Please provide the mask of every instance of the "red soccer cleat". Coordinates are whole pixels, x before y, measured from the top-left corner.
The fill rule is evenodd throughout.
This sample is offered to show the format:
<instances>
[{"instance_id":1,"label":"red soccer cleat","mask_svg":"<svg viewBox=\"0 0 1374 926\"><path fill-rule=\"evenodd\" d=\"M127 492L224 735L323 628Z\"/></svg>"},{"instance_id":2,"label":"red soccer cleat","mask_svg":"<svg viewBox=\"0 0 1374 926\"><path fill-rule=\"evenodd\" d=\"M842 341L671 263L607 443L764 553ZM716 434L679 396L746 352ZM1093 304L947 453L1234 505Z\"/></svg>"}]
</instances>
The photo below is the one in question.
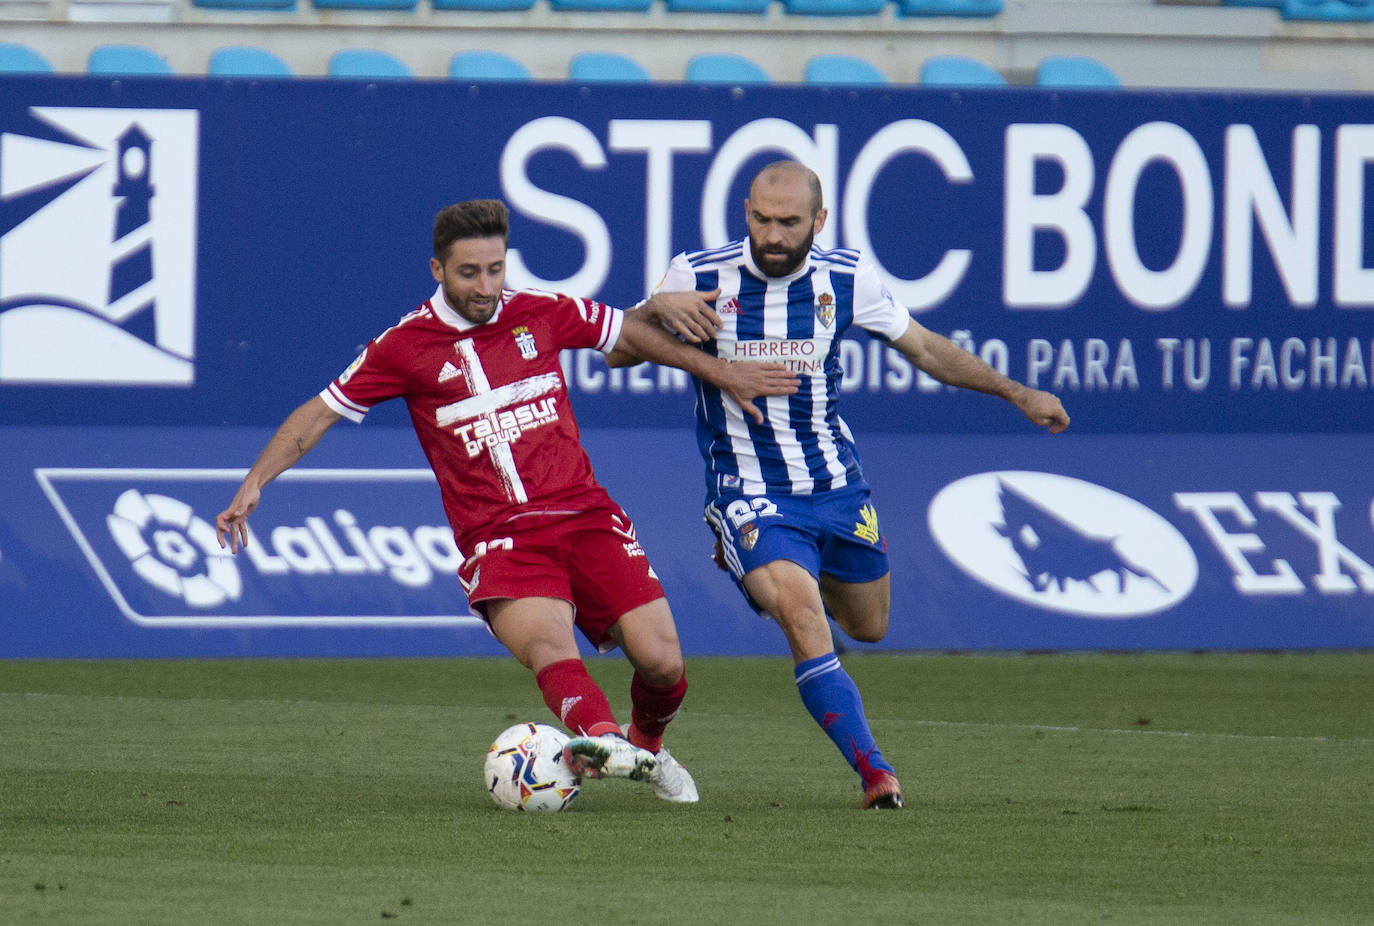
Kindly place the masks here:
<instances>
[{"instance_id":1,"label":"red soccer cleat","mask_svg":"<svg viewBox=\"0 0 1374 926\"><path fill-rule=\"evenodd\" d=\"M891 772L879 771L865 785L865 792L861 805L861 809L900 809L905 806L898 779Z\"/></svg>"}]
</instances>

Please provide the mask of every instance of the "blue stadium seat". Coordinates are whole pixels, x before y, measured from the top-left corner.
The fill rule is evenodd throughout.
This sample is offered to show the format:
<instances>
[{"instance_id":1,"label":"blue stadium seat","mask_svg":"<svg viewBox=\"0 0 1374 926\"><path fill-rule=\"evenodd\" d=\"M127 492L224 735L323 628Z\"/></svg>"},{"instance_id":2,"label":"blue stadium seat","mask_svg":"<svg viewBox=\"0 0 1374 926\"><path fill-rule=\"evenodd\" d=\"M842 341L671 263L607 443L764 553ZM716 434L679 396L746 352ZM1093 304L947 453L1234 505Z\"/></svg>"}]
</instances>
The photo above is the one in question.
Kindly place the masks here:
<instances>
[{"instance_id":1,"label":"blue stadium seat","mask_svg":"<svg viewBox=\"0 0 1374 926\"><path fill-rule=\"evenodd\" d=\"M999 15L1003 9L1003 0L897 0L899 14L903 16L921 16L989 17Z\"/></svg>"},{"instance_id":2,"label":"blue stadium seat","mask_svg":"<svg viewBox=\"0 0 1374 926\"><path fill-rule=\"evenodd\" d=\"M508 10L521 11L532 9L535 0L431 0L434 10L463 10L504 11Z\"/></svg>"},{"instance_id":3,"label":"blue stadium seat","mask_svg":"<svg viewBox=\"0 0 1374 926\"><path fill-rule=\"evenodd\" d=\"M370 49L341 49L332 55L328 64L327 73L329 77L367 79L404 79L413 77L411 70L401 61L388 53Z\"/></svg>"},{"instance_id":4,"label":"blue stadium seat","mask_svg":"<svg viewBox=\"0 0 1374 926\"><path fill-rule=\"evenodd\" d=\"M1004 76L994 68L976 59L960 56L936 56L923 61L918 80L922 84L944 86L1005 86L1007 82Z\"/></svg>"},{"instance_id":5,"label":"blue stadium seat","mask_svg":"<svg viewBox=\"0 0 1374 926\"><path fill-rule=\"evenodd\" d=\"M650 76L644 68L632 59L615 53L585 52L574 55L570 62L568 76L569 80L575 82L646 82L651 80Z\"/></svg>"},{"instance_id":6,"label":"blue stadium seat","mask_svg":"<svg viewBox=\"0 0 1374 926\"><path fill-rule=\"evenodd\" d=\"M889 83L887 77L876 67L865 59L843 54L830 54L813 56L807 63L804 72L804 81L809 84L840 85L881 85Z\"/></svg>"},{"instance_id":7,"label":"blue stadium seat","mask_svg":"<svg viewBox=\"0 0 1374 926\"><path fill-rule=\"evenodd\" d=\"M699 12L763 14L773 0L666 0L666 8L668 12Z\"/></svg>"},{"instance_id":8,"label":"blue stadium seat","mask_svg":"<svg viewBox=\"0 0 1374 926\"><path fill-rule=\"evenodd\" d=\"M888 4L889 0L783 0L783 10L790 15L817 16L854 16L877 15Z\"/></svg>"},{"instance_id":9,"label":"blue stadium seat","mask_svg":"<svg viewBox=\"0 0 1374 926\"><path fill-rule=\"evenodd\" d=\"M1067 88L1097 88L1120 87L1121 82L1114 72L1095 59L1087 56L1049 56L1041 60L1036 73L1036 85L1044 87Z\"/></svg>"},{"instance_id":10,"label":"blue stadium seat","mask_svg":"<svg viewBox=\"0 0 1374 926\"><path fill-rule=\"evenodd\" d=\"M757 64L743 56L723 53L704 53L692 57L686 65L685 81L699 83L752 84L766 84L771 82L769 75Z\"/></svg>"},{"instance_id":11,"label":"blue stadium seat","mask_svg":"<svg viewBox=\"0 0 1374 926\"><path fill-rule=\"evenodd\" d=\"M520 62L503 53L483 50L456 53L449 63L448 76L453 79L483 81L528 81L532 78L529 70Z\"/></svg>"},{"instance_id":12,"label":"blue stadium seat","mask_svg":"<svg viewBox=\"0 0 1374 926\"><path fill-rule=\"evenodd\" d=\"M646 11L650 8L652 0L551 0L550 5L554 11L619 11L623 12Z\"/></svg>"},{"instance_id":13,"label":"blue stadium seat","mask_svg":"<svg viewBox=\"0 0 1374 926\"><path fill-rule=\"evenodd\" d=\"M214 76L253 77L292 77L292 71L279 57L263 48L248 46L225 46L214 50L210 56L207 74Z\"/></svg>"},{"instance_id":14,"label":"blue stadium seat","mask_svg":"<svg viewBox=\"0 0 1374 926\"><path fill-rule=\"evenodd\" d=\"M294 10L296 6L296 0L192 0L194 6L206 8L236 10Z\"/></svg>"},{"instance_id":15,"label":"blue stadium seat","mask_svg":"<svg viewBox=\"0 0 1374 926\"><path fill-rule=\"evenodd\" d=\"M51 73L55 70L52 64L41 54L27 46L15 43L0 43L0 73Z\"/></svg>"},{"instance_id":16,"label":"blue stadium seat","mask_svg":"<svg viewBox=\"0 0 1374 926\"><path fill-rule=\"evenodd\" d=\"M88 56L87 73L95 75L140 76L145 75L164 76L173 74L173 70L166 60L150 49L138 45L122 44L105 44L94 47Z\"/></svg>"},{"instance_id":17,"label":"blue stadium seat","mask_svg":"<svg viewBox=\"0 0 1374 926\"><path fill-rule=\"evenodd\" d=\"M415 10L418 0L311 0L313 7L320 9L385 10Z\"/></svg>"},{"instance_id":18,"label":"blue stadium seat","mask_svg":"<svg viewBox=\"0 0 1374 926\"><path fill-rule=\"evenodd\" d=\"M1284 20L1311 21L1374 21L1374 0L1285 0L1280 7L1281 16Z\"/></svg>"}]
</instances>

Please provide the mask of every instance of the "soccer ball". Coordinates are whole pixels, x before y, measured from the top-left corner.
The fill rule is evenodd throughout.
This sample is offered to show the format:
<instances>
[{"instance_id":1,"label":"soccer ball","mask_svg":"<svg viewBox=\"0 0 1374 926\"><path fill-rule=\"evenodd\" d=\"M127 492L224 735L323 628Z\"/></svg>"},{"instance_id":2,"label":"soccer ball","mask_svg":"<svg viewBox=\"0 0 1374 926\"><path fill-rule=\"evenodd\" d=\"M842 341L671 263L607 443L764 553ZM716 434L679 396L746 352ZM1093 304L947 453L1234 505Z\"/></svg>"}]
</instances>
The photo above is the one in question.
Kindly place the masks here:
<instances>
[{"instance_id":1,"label":"soccer ball","mask_svg":"<svg viewBox=\"0 0 1374 926\"><path fill-rule=\"evenodd\" d=\"M570 738L561 731L549 725L528 722L509 727L498 736L488 750L484 767L486 787L492 799L500 809L539 812L558 812L568 807L579 793L580 779L573 774L564 761L563 748Z\"/></svg>"}]
</instances>

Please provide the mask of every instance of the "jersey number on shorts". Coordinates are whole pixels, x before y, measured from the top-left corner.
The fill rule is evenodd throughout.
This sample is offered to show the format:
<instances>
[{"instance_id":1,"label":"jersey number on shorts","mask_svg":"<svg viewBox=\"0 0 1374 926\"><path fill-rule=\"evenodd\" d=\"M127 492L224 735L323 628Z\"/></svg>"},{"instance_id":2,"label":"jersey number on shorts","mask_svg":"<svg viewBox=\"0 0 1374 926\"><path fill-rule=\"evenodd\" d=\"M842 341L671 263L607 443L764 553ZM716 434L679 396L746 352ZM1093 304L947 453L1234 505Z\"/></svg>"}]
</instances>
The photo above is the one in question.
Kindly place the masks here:
<instances>
[{"instance_id":1,"label":"jersey number on shorts","mask_svg":"<svg viewBox=\"0 0 1374 926\"><path fill-rule=\"evenodd\" d=\"M732 524L737 530L759 517L774 516L778 514L777 506L767 498L762 496L745 499L740 499L733 502L726 508L726 513Z\"/></svg>"}]
</instances>

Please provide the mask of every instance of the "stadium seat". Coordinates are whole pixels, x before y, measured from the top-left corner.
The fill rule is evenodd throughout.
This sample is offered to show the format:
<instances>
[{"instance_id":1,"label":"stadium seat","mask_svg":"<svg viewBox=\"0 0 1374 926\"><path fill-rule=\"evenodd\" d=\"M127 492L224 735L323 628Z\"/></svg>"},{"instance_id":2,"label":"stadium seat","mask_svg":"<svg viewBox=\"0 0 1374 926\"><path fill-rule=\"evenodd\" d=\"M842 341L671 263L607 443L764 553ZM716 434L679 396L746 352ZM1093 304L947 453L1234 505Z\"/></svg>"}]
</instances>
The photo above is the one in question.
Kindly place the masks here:
<instances>
[{"instance_id":1,"label":"stadium seat","mask_svg":"<svg viewBox=\"0 0 1374 926\"><path fill-rule=\"evenodd\" d=\"M1285 20L1306 21L1374 21L1374 0L1285 0L1280 6L1281 17Z\"/></svg>"},{"instance_id":2,"label":"stadium seat","mask_svg":"<svg viewBox=\"0 0 1374 926\"><path fill-rule=\"evenodd\" d=\"M122 44L105 44L94 47L88 56L87 73L94 75L141 76L145 75L162 76L173 75L173 70L166 60L150 49L138 45Z\"/></svg>"},{"instance_id":3,"label":"stadium seat","mask_svg":"<svg viewBox=\"0 0 1374 926\"><path fill-rule=\"evenodd\" d=\"M194 6L206 8L236 10L296 10L296 0L191 0Z\"/></svg>"},{"instance_id":4,"label":"stadium seat","mask_svg":"<svg viewBox=\"0 0 1374 926\"><path fill-rule=\"evenodd\" d=\"M888 4L889 0L783 0L783 9L786 14L808 16L856 16L877 15Z\"/></svg>"},{"instance_id":5,"label":"stadium seat","mask_svg":"<svg viewBox=\"0 0 1374 926\"><path fill-rule=\"evenodd\" d=\"M388 53L370 49L341 49L333 54L329 60L327 71L328 76L340 78L375 79L404 79L413 77L412 71L401 61Z\"/></svg>"},{"instance_id":6,"label":"stadium seat","mask_svg":"<svg viewBox=\"0 0 1374 926\"><path fill-rule=\"evenodd\" d=\"M773 0L666 0L666 8L668 12L697 12L763 14Z\"/></svg>"},{"instance_id":7,"label":"stadium seat","mask_svg":"<svg viewBox=\"0 0 1374 926\"><path fill-rule=\"evenodd\" d=\"M52 64L41 54L27 46L15 43L0 43L0 73L51 73L55 70Z\"/></svg>"},{"instance_id":8,"label":"stadium seat","mask_svg":"<svg viewBox=\"0 0 1374 926\"><path fill-rule=\"evenodd\" d=\"M919 83L928 85L949 86L1003 86L1007 84L1005 77L994 68L978 60L961 56L936 56L923 61L919 76Z\"/></svg>"},{"instance_id":9,"label":"stadium seat","mask_svg":"<svg viewBox=\"0 0 1374 926\"><path fill-rule=\"evenodd\" d=\"M1036 85L1044 87L1069 88L1097 88L1120 87L1121 82L1114 72L1095 59L1084 56L1050 56L1041 60L1036 72Z\"/></svg>"},{"instance_id":10,"label":"stadium seat","mask_svg":"<svg viewBox=\"0 0 1374 926\"><path fill-rule=\"evenodd\" d=\"M903 16L921 17L936 16L977 17L989 17L999 15L1003 9L1003 0L897 0L898 13Z\"/></svg>"},{"instance_id":11,"label":"stadium seat","mask_svg":"<svg viewBox=\"0 0 1374 926\"><path fill-rule=\"evenodd\" d=\"M441 10L520 11L532 9L535 0L431 0L434 10Z\"/></svg>"},{"instance_id":12,"label":"stadium seat","mask_svg":"<svg viewBox=\"0 0 1374 926\"><path fill-rule=\"evenodd\" d=\"M207 74L215 76L253 77L292 77L292 71L279 57L263 48L247 46L225 46L214 50L210 56Z\"/></svg>"},{"instance_id":13,"label":"stadium seat","mask_svg":"<svg viewBox=\"0 0 1374 926\"><path fill-rule=\"evenodd\" d=\"M568 79L574 82L648 82L651 78L647 71L635 61L625 56L614 53L586 52L574 55L569 64Z\"/></svg>"},{"instance_id":14,"label":"stadium seat","mask_svg":"<svg viewBox=\"0 0 1374 926\"><path fill-rule=\"evenodd\" d=\"M686 67L685 78L687 82L702 83L749 84L768 84L771 80L769 75L754 62L740 55L721 53L698 54L689 60Z\"/></svg>"},{"instance_id":15,"label":"stadium seat","mask_svg":"<svg viewBox=\"0 0 1374 926\"><path fill-rule=\"evenodd\" d=\"M418 0L311 0L313 7L320 9L386 10L415 10Z\"/></svg>"},{"instance_id":16,"label":"stadium seat","mask_svg":"<svg viewBox=\"0 0 1374 926\"><path fill-rule=\"evenodd\" d=\"M876 67L865 59L841 54L816 55L807 62L804 72L804 81L809 84L838 85L881 85L889 83L887 77Z\"/></svg>"},{"instance_id":17,"label":"stadium seat","mask_svg":"<svg viewBox=\"0 0 1374 926\"><path fill-rule=\"evenodd\" d=\"M456 53L449 63L448 76L453 79L483 81L527 81L531 79L531 73L522 63L503 53L491 51L478 50Z\"/></svg>"},{"instance_id":18,"label":"stadium seat","mask_svg":"<svg viewBox=\"0 0 1374 926\"><path fill-rule=\"evenodd\" d=\"M550 8L556 11L594 11L647 12L653 0L550 0Z\"/></svg>"}]
</instances>

